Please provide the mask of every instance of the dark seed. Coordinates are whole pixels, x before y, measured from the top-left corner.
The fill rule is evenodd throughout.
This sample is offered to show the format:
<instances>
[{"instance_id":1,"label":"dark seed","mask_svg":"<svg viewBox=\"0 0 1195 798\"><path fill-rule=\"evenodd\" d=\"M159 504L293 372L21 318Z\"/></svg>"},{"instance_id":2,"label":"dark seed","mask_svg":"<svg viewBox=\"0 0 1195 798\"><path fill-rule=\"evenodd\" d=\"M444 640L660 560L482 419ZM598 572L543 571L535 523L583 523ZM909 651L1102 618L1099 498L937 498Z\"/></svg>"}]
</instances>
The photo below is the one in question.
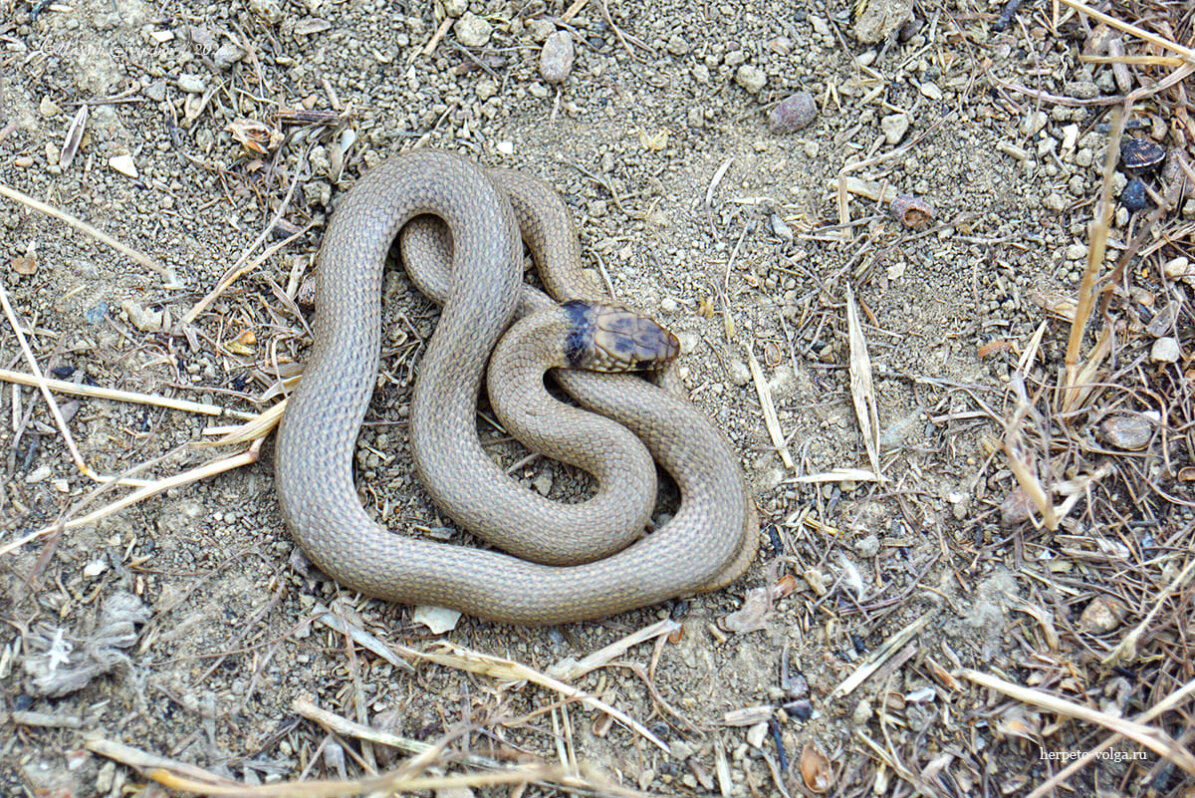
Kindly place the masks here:
<instances>
[{"instance_id":1,"label":"dark seed","mask_svg":"<svg viewBox=\"0 0 1195 798\"><path fill-rule=\"evenodd\" d=\"M1123 164L1126 169L1134 171L1143 171L1155 168L1164 160L1166 152L1164 147L1154 140L1143 137L1134 137L1123 143L1121 150Z\"/></svg>"},{"instance_id":2,"label":"dark seed","mask_svg":"<svg viewBox=\"0 0 1195 798\"><path fill-rule=\"evenodd\" d=\"M1135 178L1126 185L1121 194L1120 199L1125 208L1132 212L1136 212L1148 207L1152 204L1147 194L1144 182L1138 178Z\"/></svg>"}]
</instances>

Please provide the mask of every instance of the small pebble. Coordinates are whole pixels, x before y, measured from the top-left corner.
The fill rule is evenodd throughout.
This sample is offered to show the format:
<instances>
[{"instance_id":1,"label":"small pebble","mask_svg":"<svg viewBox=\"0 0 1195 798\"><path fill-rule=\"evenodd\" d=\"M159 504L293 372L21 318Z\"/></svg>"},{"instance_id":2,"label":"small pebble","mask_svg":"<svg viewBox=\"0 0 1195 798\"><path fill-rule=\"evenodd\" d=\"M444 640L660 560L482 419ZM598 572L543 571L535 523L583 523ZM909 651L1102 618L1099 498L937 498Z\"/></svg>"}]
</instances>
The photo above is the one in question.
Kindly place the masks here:
<instances>
[{"instance_id":1,"label":"small pebble","mask_svg":"<svg viewBox=\"0 0 1195 798\"><path fill-rule=\"evenodd\" d=\"M1139 414L1122 413L1112 416L1105 420L1101 429L1104 442L1112 447L1130 451L1136 451L1144 449L1152 437L1152 424L1146 418Z\"/></svg>"},{"instance_id":2,"label":"small pebble","mask_svg":"<svg viewBox=\"0 0 1195 798\"><path fill-rule=\"evenodd\" d=\"M817 107L813 97L809 92L801 91L786 98L773 108L769 118L769 128L771 132L778 134L790 133L803 128L812 123L817 115Z\"/></svg>"},{"instance_id":3,"label":"small pebble","mask_svg":"<svg viewBox=\"0 0 1195 798\"><path fill-rule=\"evenodd\" d=\"M1185 280L1189 281L1195 277L1195 265L1192 265L1188 258L1184 257L1178 257L1166 262L1163 267L1163 271L1167 278L1173 280Z\"/></svg>"},{"instance_id":4,"label":"small pebble","mask_svg":"<svg viewBox=\"0 0 1195 798\"><path fill-rule=\"evenodd\" d=\"M121 303L121 307L125 312L129 320L135 327L143 332L159 332L166 326L166 314L164 310L155 311L146 309L140 304L131 300L127 300Z\"/></svg>"},{"instance_id":5,"label":"small pebble","mask_svg":"<svg viewBox=\"0 0 1195 798\"><path fill-rule=\"evenodd\" d=\"M1048 116L1046 112L1042 111L1030 111L1023 118L1020 125L1020 131L1027 136L1034 136L1042 130L1046 125L1048 121Z\"/></svg>"},{"instance_id":6,"label":"small pebble","mask_svg":"<svg viewBox=\"0 0 1195 798\"><path fill-rule=\"evenodd\" d=\"M687 41L678 34L673 34L669 39L666 46L670 53L677 56L683 56L690 52L691 48Z\"/></svg>"},{"instance_id":7,"label":"small pebble","mask_svg":"<svg viewBox=\"0 0 1195 798\"><path fill-rule=\"evenodd\" d=\"M1132 212L1140 211L1148 207L1152 204L1147 194L1144 182L1139 179L1135 178L1126 184L1120 196L1120 199L1125 208Z\"/></svg>"},{"instance_id":8,"label":"small pebble","mask_svg":"<svg viewBox=\"0 0 1195 798\"><path fill-rule=\"evenodd\" d=\"M284 14L277 0L248 0L248 6L251 12L259 16L267 23L271 25L277 24L284 18Z\"/></svg>"},{"instance_id":9,"label":"small pebble","mask_svg":"<svg viewBox=\"0 0 1195 798\"><path fill-rule=\"evenodd\" d=\"M227 70L240 61L245 57L246 52L238 46L230 42L225 42L216 51L213 55L213 61L220 70Z\"/></svg>"},{"instance_id":10,"label":"small pebble","mask_svg":"<svg viewBox=\"0 0 1195 798\"><path fill-rule=\"evenodd\" d=\"M83 570L84 576L88 578L95 578L107 570L107 563L102 559L96 559L87 563Z\"/></svg>"},{"instance_id":11,"label":"small pebble","mask_svg":"<svg viewBox=\"0 0 1195 798\"><path fill-rule=\"evenodd\" d=\"M739 361L735 361L730 364L730 373L732 382L736 385L741 386L748 384L751 380L751 373L746 363Z\"/></svg>"},{"instance_id":12,"label":"small pebble","mask_svg":"<svg viewBox=\"0 0 1195 798\"><path fill-rule=\"evenodd\" d=\"M545 42L556 30L555 25L550 21L543 19L537 19L530 21L527 25L527 29L534 41L541 43Z\"/></svg>"},{"instance_id":13,"label":"small pebble","mask_svg":"<svg viewBox=\"0 0 1195 798\"><path fill-rule=\"evenodd\" d=\"M575 57L575 50L571 35L566 31L557 31L549 36L545 42L540 54L539 65L539 71L542 78L550 84L559 84L566 80L572 69Z\"/></svg>"},{"instance_id":14,"label":"small pebble","mask_svg":"<svg viewBox=\"0 0 1195 798\"><path fill-rule=\"evenodd\" d=\"M1048 210L1055 212L1062 212L1068 205L1067 201L1062 195L1056 193L1052 193L1042 200L1043 206Z\"/></svg>"},{"instance_id":15,"label":"small pebble","mask_svg":"<svg viewBox=\"0 0 1195 798\"><path fill-rule=\"evenodd\" d=\"M108 313L108 307L107 303L102 301L84 312L84 318L90 324L97 324L101 323Z\"/></svg>"},{"instance_id":16,"label":"small pebble","mask_svg":"<svg viewBox=\"0 0 1195 798\"><path fill-rule=\"evenodd\" d=\"M40 466L28 474L25 478L26 483L33 484L43 481L50 477L52 473L50 466Z\"/></svg>"},{"instance_id":17,"label":"small pebble","mask_svg":"<svg viewBox=\"0 0 1195 798\"><path fill-rule=\"evenodd\" d=\"M904 137L910 126L910 120L907 114L899 113L883 117L880 122L881 129L884 133L886 141L889 145L897 145Z\"/></svg>"},{"instance_id":18,"label":"small pebble","mask_svg":"<svg viewBox=\"0 0 1195 798\"><path fill-rule=\"evenodd\" d=\"M117 155L109 159L109 166L116 171L129 177L137 179L139 175L138 171L131 155Z\"/></svg>"},{"instance_id":19,"label":"small pebble","mask_svg":"<svg viewBox=\"0 0 1195 798\"><path fill-rule=\"evenodd\" d=\"M181 90L188 93L197 94L201 94L205 90L206 84L202 77L195 75L189 75L185 74L178 77L178 85Z\"/></svg>"},{"instance_id":20,"label":"small pebble","mask_svg":"<svg viewBox=\"0 0 1195 798\"><path fill-rule=\"evenodd\" d=\"M489 22L470 12L466 12L453 24L453 29L459 42L466 47L480 47L485 45L489 40L492 33L492 27Z\"/></svg>"},{"instance_id":21,"label":"small pebble","mask_svg":"<svg viewBox=\"0 0 1195 798\"><path fill-rule=\"evenodd\" d=\"M146 97L156 102L160 102L164 100L166 95L166 85L164 80L158 80L145 87L143 91Z\"/></svg>"},{"instance_id":22,"label":"small pebble","mask_svg":"<svg viewBox=\"0 0 1195 798\"><path fill-rule=\"evenodd\" d=\"M1151 359L1156 362L1169 363L1173 363L1177 362L1181 355L1180 347L1178 342L1175 338L1167 336L1167 337L1158 338L1154 343L1151 350Z\"/></svg>"},{"instance_id":23,"label":"small pebble","mask_svg":"<svg viewBox=\"0 0 1195 798\"><path fill-rule=\"evenodd\" d=\"M1096 634L1108 633L1118 627L1122 622L1124 615L1124 607L1118 601L1102 596L1097 596L1087 606L1080 615L1078 626L1081 631Z\"/></svg>"},{"instance_id":24,"label":"small pebble","mask_svg":"<svg viewBox=\"0 0 1195 798\"><path fill-rule=\"evenodd\" d=\"M750 94L757 94L763 89L767 82L767 78L764 72L760 69L752 65L744 64L737 69L735 76L735 82Z\"/></svg>"},{"instance_id":25,"label":"small pebble","mask_svg":"<svg viewBox=\"0 0 1195 798\"><path fill-rule=\"evenodd\" d=\"M42 115L47 118L55 116L61 112L61 108L52 100L48 97L43 97L39 106L39 110Z\"/></svg>"}]
</instances>

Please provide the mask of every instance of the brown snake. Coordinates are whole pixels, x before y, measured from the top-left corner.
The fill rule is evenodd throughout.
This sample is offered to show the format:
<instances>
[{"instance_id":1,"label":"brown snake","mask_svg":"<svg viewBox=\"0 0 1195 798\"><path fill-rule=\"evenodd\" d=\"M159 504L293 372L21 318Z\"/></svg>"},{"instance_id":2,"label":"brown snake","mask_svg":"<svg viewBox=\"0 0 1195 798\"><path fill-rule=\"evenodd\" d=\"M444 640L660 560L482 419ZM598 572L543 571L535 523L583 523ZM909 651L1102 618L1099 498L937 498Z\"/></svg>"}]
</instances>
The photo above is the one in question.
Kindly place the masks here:
<instances>
[{"instance_id":1,"label":"brown snake","mask_svg":"<svg viewBox=\"0 0 1195 798\"><path fill-rule=\"evenodd\" d=\"M572 435L596 417L549 398L541 376L548 367L566 366L579 333L574 325L585 309L579 305L558 306L521 282L520 227L549 288L560 299L576 299L579 252L564 203L544 184L516 173L491 173L449 153L420 150L378 165L362 178L339 205L322 244L317 280L314 343L300 384L288 401L276 446L276 483L285 520L306 556L341 585L375 597L407 604L436 604L504 623L549 624L596 618L730 583L744 571L754 556L758 537L754 510L729 443L690 403L634 375L556 370L553 376L581 405L607 416L552 454L592 473L600 486L594 499L574 506L549 502L512 482L482 449L475 422L477 396L494 346L489 379L490 398L504 423L514 428L523 416L548 417ZM421 363L410 409L410 439L416 470L433 499L457 524L519 556L395 535L366 515L356 494L352 469L356 438L369 402L380 360L382 274L387 252L400 229L425 213L440 217L451 232L452 274L431 267L411 275L418 286L444 306ZM652 456L681 488L681 507L670 521L627 546L625 535L595 552L584 549L587 537L600 537L608 519L584 507L604 497L629 518L638 537L655 496ZM445 237L426 225L412 227L406 238L422 238L427 259ZM625 438L625 453L610 466L606 435ZM556 539L572 532L574 552L553 554ZM514 314L533 311L506 333ZM645 461L635 437L651 451Z\"/></svg>"}]
</instances>

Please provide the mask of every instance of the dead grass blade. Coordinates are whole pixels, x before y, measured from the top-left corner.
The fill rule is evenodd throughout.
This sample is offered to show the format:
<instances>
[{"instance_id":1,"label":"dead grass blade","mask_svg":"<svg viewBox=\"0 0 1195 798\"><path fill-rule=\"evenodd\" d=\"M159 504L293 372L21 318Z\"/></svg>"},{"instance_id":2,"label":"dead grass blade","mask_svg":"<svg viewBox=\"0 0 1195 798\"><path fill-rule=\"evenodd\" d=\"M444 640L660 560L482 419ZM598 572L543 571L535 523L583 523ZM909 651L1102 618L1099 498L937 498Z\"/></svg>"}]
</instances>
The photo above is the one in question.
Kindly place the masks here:
<instances>
[{"instance_id":1,"label":"dead grass blade","mask_svg":"<svg viewBox=\"0 0 1195 798\"><path fill-rule=\"evenodd\" d=\"M1137 659L1138 650L1137 645L1146 630L1164 605L1167 598L1184 587L1190 579L1195 568L1195 558L1192 558L1177 576L1156 596L1149 611L1137 626L1128 634L1119 643L1102 661L1103 665L1112 667L1130 664Z\"/></svg>"},{"instance_id":2,"label":"dead grass blade","mask_svg":"<svg viewBox=\"0 0 1195 798\"><path fill-rule=\"evenodd\" d=\"M68 224L76 229L110 247L134 261L164 277L166 281L165 288L172 289L180 289L184 287L177 279L172 269L122 243L75 217L12 188L0 183L0 195Z\"/></svg>"},{"instance_id":3,"label":"dead grass blade","mask_svg":"<svg viewBox=\"0 0 1195 798\"><path fill-rule=\"evenodd\" d=\"M670 619L663 619L606 646L578 661L571 658L563 660L547 669L548 676L565 681L573 681L591 672L607 665L633 647L642 643L670 634L681 627L680 623Z\"/></svg>"},{"instance_id":4,"label":"dead grass blade","mask_svg":"<svg viewBox=\"0 0 1195 798\"><path fill-rule=\"evenodd\" d=\"M1024 397L1019 396L1016 410L1006 429L1004 439L1004 449L1010 469L1026 496L1033 504L1042 518L1042 522L1049 530L1057 530L1058 520L1054 512L1053 502L1038 476L1023 439L1022 430L1025 418L1030 408Z\"/></svg>"},{"instance_id":5,"label":"dead grass blade","mask_svg":"<svg viewBox=\"0 0 1195 798\"><path fill-rule=\"evenodd\" d=\"M924 629L935 617L935 613L927 613L906 626L886 640L869 655L866 661L855 670L850 676L831 691L826 700L829 701L835 698L848 695L874 673L894 654Z\"/></svg>"},{"instance_id":6,"label":"dead grass blade","mask_svg":"<svg viewBox=\"0 0 1195 798\"><path fill-rule=\"evenodd\" d=\"M1087 323L1094 307L1096 282L1105 257L1112 213L1112 177L1120 156L1120 143L1127 118L1125 109L1113 109L1113 128L1107 148L1099 200L1096 204L1095 217L1090 229L1087 263L1080 283L1074 320L1072 324L1065 357L1066 369L1066 381L1063 393L1063 407L1069 410L1076 406L1077 387L1080 383L1079 373L1082 369L1079 364L1080 352Z\"/></svg>"},{"instance_id":7,"label":"dead grass blade","mask_svg":"<svg viewBox=\"0 0 1195 798\"><path fill-rule=\"evenodd\" d=\"M985 673L969 669L960 669L954 674L980 685L1004 694L1021 702L1035 706L1050 712L1086 722L1096 724L1137 742L1191 775L1195 775L1195 757L1189 751L1160 729L1087 707L1033 688L1027 688Z\"/></svg>"},{"instance_id":8,"label":"dead grass blade","mask_svg":"<svg viewBox=\"0 0 1195 798\"><path fill-rule=\"evenodd\" d=\"M436 663L448 667L510 681L528 681L610 715L666 753L670 752L670 747L639 722L617 709L581 690L521 663L477 652L442 641L440 645L448 649L448 653L425 652L395 644L391 647L406 656Z\"/></svg>"},{"instance_id":9,"label":"dead grass blade","mask_svg":"<svg viewBox=\"0 0 1195 798\"><path fill-rule=\"evenodd\" d=\"M1059 0L1065 5L1077 11L1123 32L1136 36L1161 48L1176 53L1190 64L1195 65L1195 50L1185 47L1142 28L1109 15L1095 9L1080 0Z\"/></svg>"},{"instance_id":10,"label":"dead grass blade","mask_svg":"<svg viewBox=\"0 0 1195 798\"><path fill-rule=\"evenodd\" d=\"M259 415L225 408L211 404L149 394L79 384L51 378L44 378L40 381L28 374L0 368L0 381L13 383L31 387L39 387L44 384L51 391L68 395L147 405L211 416L226 416L248 421L257 419Z\"/></svg>"},{"instance_id":11,"label":"dead grass blade","mask_svg":"<svg viewBox=\"0 0 1195 798\"><path fill-rule=\"evenodd\" d=\"M201 466L170 477L148 483L118 500L82 517L60 522L43 528L0 547L0 557L22 547L32 541L60 531L73 529L93 523L170 489L183 486L202 479L256 462L262 441L258 440L246 451L236 455L211 461Z\"/></svg>"},{"instance_id":12,"label":"dead grass blade","mask_svg":"<svg viewBox=\"0 0 1195 798\"><path fill-rule=\"evenodd\" d=\"M259 785L242 784L180 761L156 755L110 740L92 739L84 742L84 747L98 754L136 769L149 778L170 789L207 796L237 796L241 798L335 798L361 795L480 787L507 784L525 784L536 780L563 783L567 778L562 769L540 764L518 766L501 771L452 775L421 775L444 751L443 740L391 772L360 779L287 782Z\"/></svg>"},{"instance_id":13,"label":"dead grass blade","mask_svg":"<svg viewBox=\"0 0 1195 798\"><path fill-rule=\"evenodd\" d=\"M781 458L786 468L795 470L795 464L787 447L786 439L780 424L771 392L758 361L750 347L747 350L749 367L760 403L765 425L773 444Z\"/></svg>"},{"instance_id":14,"label":"dead grass blade","mask_svg":"<svg viewBox=\"0 0 1195 798\"><path fill-rule=\"evenodd\" d=\"M1089 750L1087 756L1081 757L1072 762L1028 794L1025 798L1043 798L1069 777L1090 763L1096 761L1097 755L1109 749L1123 738L1121 734L1112 734L1095 747ZM1192 680L1134 719L1139 723L1147 723L1158 716L1179 706L1190 696L1195 693L1195 680Z\"/></svg>"},{"instance_id":15,"label":"dead grass blade","mask_svg":"<svg viewBox=\"0 0 1195 798\"><path fill-rule=\"evenodd\" d=\"M879 456L879 424L869 356L852 288L847 284L846 313L850 351L849 365L852 399L872 469L879 480L884 481Z\"/></svg>"}]
</instances>

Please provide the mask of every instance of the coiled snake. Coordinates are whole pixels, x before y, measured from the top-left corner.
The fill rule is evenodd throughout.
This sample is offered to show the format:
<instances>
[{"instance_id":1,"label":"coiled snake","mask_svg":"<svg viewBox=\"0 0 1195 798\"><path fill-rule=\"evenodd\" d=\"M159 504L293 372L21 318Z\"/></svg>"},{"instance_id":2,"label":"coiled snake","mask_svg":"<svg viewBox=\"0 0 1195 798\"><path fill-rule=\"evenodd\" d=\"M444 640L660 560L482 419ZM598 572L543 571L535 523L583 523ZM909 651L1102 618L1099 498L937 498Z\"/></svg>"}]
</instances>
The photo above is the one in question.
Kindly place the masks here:
<instances>
[{"instance_id":1,"label":"coiled snake","mask_svg":"<svg viewBox=\"0 0 1195 798\"><path fill-rule=\"evenodd\" d=\"M612 350L629 349L629 366L675 350L675 340L648 321L619 310L572 301L562 306L522 283L520 228L548 287L559 300L583 299L578 246L565 205L545 184L514 172L486 172L457 155L423 149L380 164L362 178L338 206L319 255L313 345L301 382L287 403L276 446L276 483L283 515L299 546L316 565L343 586L398 603L442 605L490 620L522 624L549 624L596 618L730 583L748 567L758 545L755 513L734 455L725 439L689 402L634 375L557 370L554 378L582 405L606 418L565 405L544 391L542 372L589 356L592 332ZM356 438L371 396L380 358L382 272L387 253L399 230L425 213L441 218L443 225L419 220L404 231L404 259L415 283L444 307L422 359L410 409L410 441L418 475L436 504L461 526L511 554L428 541L393 533L367 516L356 494L352 469ZM475 422L477 396L493 350L488 382L492 404L509 430L528 420L555 422L555 432L531 432L526 444L591 472L600 486L594 499L573 506L549 501L509 479L482 449ZM678 483L682 504L673 518L649 535L641 535L656 494L653 456ZM451 273L442 263L451 249ZM523 317L504 337L517 312Z\"/></svg>"}]
</instances>

